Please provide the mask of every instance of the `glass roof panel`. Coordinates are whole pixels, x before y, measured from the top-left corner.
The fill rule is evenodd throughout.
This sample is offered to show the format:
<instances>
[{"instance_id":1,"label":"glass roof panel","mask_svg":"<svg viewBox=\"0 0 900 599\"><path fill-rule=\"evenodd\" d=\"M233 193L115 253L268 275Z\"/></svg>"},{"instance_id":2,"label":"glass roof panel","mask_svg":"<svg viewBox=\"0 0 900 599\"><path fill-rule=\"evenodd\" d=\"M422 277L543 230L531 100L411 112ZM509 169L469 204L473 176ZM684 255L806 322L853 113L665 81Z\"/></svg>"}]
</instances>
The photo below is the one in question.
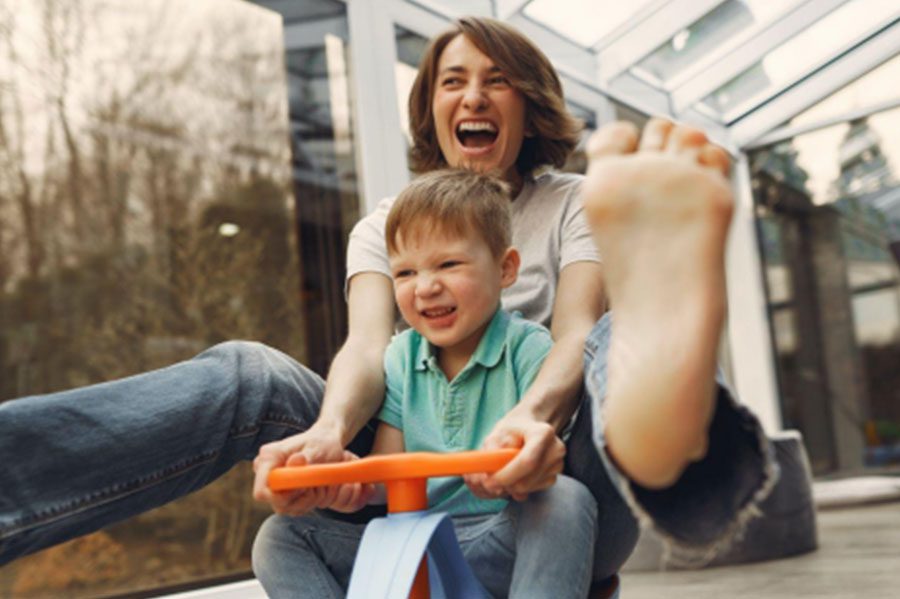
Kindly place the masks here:
<instances>
[{"instance_id":1,"label":"glass roof panel","mask_svg":"<svg viewBox=\"0 0 900 599\"><path fill-rule=\"evenodd\" d=\"M712 53L723 54L740 41L741 35L752 29L758 29L797 4L798 0L775 2L768 0L727 0L688 27L679 32L656 49L631 69L634 75L645 78L648 74L661 83L670 81L699 59L708 56Z\"/></svg>"},{"instance_id":2,"label":"glass roof panel","mask_svg":"<svg viewBox=\"0 0 900 599\"><path fill-rule=\"evenodd\" d=\"M524 8L524 15L585 47L591 47L624 24L632 17L638 14L649 4L659 0L632 0L625 2L618 0L533 0Z\"/></svg>"},{"instance_id":3,"label":"glass roof panel","mask_svg":"<svg viewBox=\"0 0 900 599\"><path fill-rule=\"evenodd\" d=\"M790 126L801 126L819 122L830 118L866 108L891 100L898 100L898 88L897 83L900 79L900 55L897 55L822 101L790 120Z\"/></svg>"},{"instance_id":4,"label":"glass roof panel","mask_svg":"<svg viewBox=\"0 0 900 599\"><path fill-rule=\"evenodd\" d=\"M725 117L724 121L729 122L769 97L779 89L815 71L835 55L845 50L874 29L892 20L898 8L894 0L851 0L775 49L764 58L722 86L704 99L703 103Z\"/></svg>"}]
</instances>

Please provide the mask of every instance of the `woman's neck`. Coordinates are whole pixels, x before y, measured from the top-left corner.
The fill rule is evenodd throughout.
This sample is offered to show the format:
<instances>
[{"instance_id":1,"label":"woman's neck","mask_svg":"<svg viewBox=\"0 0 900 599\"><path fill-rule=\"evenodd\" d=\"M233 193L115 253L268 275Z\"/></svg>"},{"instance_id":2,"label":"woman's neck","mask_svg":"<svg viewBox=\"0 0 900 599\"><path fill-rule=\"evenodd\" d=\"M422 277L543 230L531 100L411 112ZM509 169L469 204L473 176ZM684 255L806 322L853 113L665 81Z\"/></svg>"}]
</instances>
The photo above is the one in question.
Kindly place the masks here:
<instances>
[{"instance_id":1,"label":"woman's neck","mask_svg":"<svg viewBox=\"0 0 900 599\"><path fill-rule=\"evenodd\" d=\"M509 174L508 172L504 180L510 187L510 195L512 202L516 199L524 186L524 178L514 167Z\"/></svg>"}]
</instances>

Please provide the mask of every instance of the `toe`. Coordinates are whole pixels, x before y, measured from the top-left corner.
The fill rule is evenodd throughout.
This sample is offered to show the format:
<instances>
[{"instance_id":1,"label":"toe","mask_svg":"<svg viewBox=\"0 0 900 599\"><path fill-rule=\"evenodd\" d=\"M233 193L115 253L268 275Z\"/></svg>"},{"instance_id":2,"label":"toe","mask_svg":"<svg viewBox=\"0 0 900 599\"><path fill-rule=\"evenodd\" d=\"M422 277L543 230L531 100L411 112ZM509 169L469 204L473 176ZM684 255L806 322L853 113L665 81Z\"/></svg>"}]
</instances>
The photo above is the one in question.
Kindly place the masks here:
<instances>
[{"instance_id":1,"label":"toe","mask_svg":"<svg viewBox=\"0 0 900 599\"><path fill-rule=\"evenodd\" d=\"M623 121L617 121L603 126L591 135L586 148L587 155L591 159L601 158L606 156L626 154L633 152L637 149L639 133L637 127L631 123Z\"/></svg>"},{"instance_id":2,"label":"toe","mask_svg":"<svg viewBox=\"0 0 900 599\"><path fill-rule=\"evenodd\" d=\"M667 142L675 125L669 120L657 117L653 117L648 121L643 130L639 146L640 151L661 151L666 148Z\"/></svg>"},{"instance_id":3,"label":"toe","mask_svg":"<svg viewBox=\"0 0 900 599\"><path fill-rule=\"evenodd\" d=\"M708 144L708 139L704 132L696 128L684 125L676 125L672 129L668 137L665 149L667 153L681 156L689 159L696 160L701 148Z\"/></svg>"},{"instance_id":4,"label":"toe","mask_svg":"<svg viewBox=\"0 0 900 599\"><path fill-rule=\"evenodd\" d=\"M730 170L731 162L728 153L721 147L708 143L700 149L698 157L698 162L702 165L713 169L721 173L724 177L728 177Z\"/></svg>"}]
</instances>

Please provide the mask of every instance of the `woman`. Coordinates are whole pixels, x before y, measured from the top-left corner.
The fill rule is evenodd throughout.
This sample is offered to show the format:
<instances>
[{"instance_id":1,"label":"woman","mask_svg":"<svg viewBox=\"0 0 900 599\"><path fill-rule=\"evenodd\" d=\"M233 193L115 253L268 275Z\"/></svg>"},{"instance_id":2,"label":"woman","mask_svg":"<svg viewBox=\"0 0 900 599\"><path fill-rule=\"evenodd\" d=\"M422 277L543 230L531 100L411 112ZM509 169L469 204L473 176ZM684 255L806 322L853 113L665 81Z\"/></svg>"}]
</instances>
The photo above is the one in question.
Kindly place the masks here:
<instances>
[{"instance_id":1,"label":"woman","mask_svg":"<svg viewBox=\"0 0 900 599\"><path fill-rule=\"evenodd\" d=\"M415 166L420 170L446 165L498 171L519 191L514 204L514 244L533 244L536 227L547 230L504 306L550 324L555 344L531 390L492 433L485 446L522 445L519 457L496 475L469 480L477 495L519 497L550 485L563 468L586 484L598 500L600 541L594 567L596 581L614 575L633 547L637 533L633 512L653 523L689 557L707 558L736 531L769 485L768 453L756 420L734 406L724 389L713 392L714 355L724 309L722 251L731 200L720 173L728 161L698 132L653 120L639 141L634 129L620 124L600 131L592 140L585 202L604 261L603 273L579 206L580 177L531 173L538 165L560 166L575 144L577 125L566 113L557 76L543 54L517 31L493 20L469 18L435 40L425 58L411 98ZM349 337L335 357L327 383L283 354L258 344L226 343L170 368L97 386L0 405L0 456L17 456L14 466L0 473L0 563L151 508L203 486L239 460L257 456L254 495L280 514L300 514L333 501L331 491L273 494L264 486L267 473L278 465L340 460L346 445L363 454L371 440L365 427L383 398L382 354L394 330L391 280L379 266L380 209L355 229L348 252ZM610 338L610 318L603 318L603 274L617 312L616 337ZM20 447L45 447L53 457L18 456ZM558 436L580 407L565 448ZM634 245L634 240L658 238L668 242L661 254L658 243ZM580 395L585 367L589 369L586 401ZM610 356L610 382L606 383L607 352Z\"/></svg>"}]
</instances>

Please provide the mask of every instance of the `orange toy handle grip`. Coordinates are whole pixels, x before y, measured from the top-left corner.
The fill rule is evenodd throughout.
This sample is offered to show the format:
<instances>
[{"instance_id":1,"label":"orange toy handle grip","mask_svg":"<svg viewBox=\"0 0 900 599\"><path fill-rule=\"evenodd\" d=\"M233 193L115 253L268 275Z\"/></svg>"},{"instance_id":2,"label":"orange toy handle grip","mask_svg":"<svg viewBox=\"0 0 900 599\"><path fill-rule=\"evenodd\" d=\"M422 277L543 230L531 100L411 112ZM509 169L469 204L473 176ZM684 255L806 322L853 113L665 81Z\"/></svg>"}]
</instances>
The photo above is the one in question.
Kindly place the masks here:
<instances>
[{"instance_id":1,"label":"orange toy handle grip","mask_svg":"<svg viewBox=\"0 0 900 599\"><path fill-rule=\"evenodd\" d=\"M450 476L482 472L492 473L502 468L518 454L519 448L507 448L495 450L479 450L445 454L421 452L369 456L355 461L276 468L270 472L267 481L271 490L276 491L349 483L370 483L440 476Z\"/></svg>"}]
</instances>

